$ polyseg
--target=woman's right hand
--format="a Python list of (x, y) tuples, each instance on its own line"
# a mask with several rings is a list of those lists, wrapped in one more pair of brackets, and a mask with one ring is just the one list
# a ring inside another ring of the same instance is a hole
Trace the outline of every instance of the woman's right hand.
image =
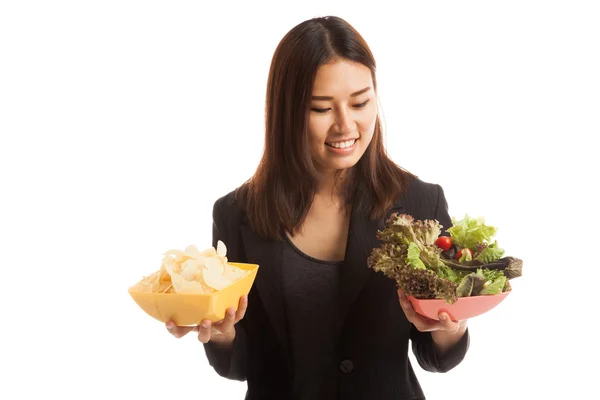
[(235, 338), (235, 329), (234, 325), (243, 318), (247, 309), (248, 301), (247, 296), (242, 296), (239, 301), (238, 310), (232, 307), (227, 309), (225, 319), (212, 324), (210, 320), (204, 320), (197, 326), (177, 326), (172, 320), (166, 323), (167, 330), (176, 338), (180, 338), (191, 332), (197, 332), (198, 340), (203, 343), (212, 342), (227, 347), (232, 345)]

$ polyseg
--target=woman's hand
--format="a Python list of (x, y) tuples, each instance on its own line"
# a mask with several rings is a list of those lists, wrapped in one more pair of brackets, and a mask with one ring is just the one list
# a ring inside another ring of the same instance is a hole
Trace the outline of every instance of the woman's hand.
[(227, 310), (225, 318), (222, 320), (213, 324), (210, 320), (203, 320), (199, 326), (177, 326), (172, 320), (166, 323), (167, 330), (176, 338), (180, 338), (192, 331), (196, 333), (200, 342), (205, 343), (211, 341), (225, 347), (231, 346), (235, 338), (235, 329), (234, 325), (243, 318), (247, 309), (248, 301), (247, 296), (242, 296), (239, 301), (238, 310), (232, 307)]
[(453, 322), (447, 313), (443, 312), (439, 314), (440, 321), (425, 317), (417, 313), (413, 308), (408, 298), (402, 291), (398, 290), (400, 304), (408, 320), (421, 332), (444, 331), (455, 334), (459, 331), (462, 325), (466, 325), (466, 321)]
[(452, 321), (448, 314), (444, 312), (440, 313), (439, 317), (440, 321), (422, 316), (415, 311), (406, 295), (400, 290), (398, 290), (399, 300), (401, 306), (408, 320), (421, 332), (431, 332), (432, 338), (439, 351), (444, 352), (449, 349), (460, 340), (465, 333), (467, 328), (467, 320), (456, 321)]

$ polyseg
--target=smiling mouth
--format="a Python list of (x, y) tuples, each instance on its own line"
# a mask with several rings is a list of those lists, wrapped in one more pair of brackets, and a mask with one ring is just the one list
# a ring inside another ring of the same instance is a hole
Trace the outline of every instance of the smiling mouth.
[(348, 148), (353, 146), (357, 139), (351, 139), (353, 140), (348, 140), (343, 142), (339, 142), (331, 143), (325, 142), (326, 145), (333, 148), (340, 149)]

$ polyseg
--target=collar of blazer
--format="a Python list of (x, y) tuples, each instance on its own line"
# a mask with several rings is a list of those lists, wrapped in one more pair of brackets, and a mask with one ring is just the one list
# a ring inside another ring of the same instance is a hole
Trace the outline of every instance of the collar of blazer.
[[(375, 272), (368, 267), (366, 261), (372, 250), (379, 243), (376, 237), (378, 229), (383, 229), (384, 219), (372, 220), (368, 217), (367, 209), (371, 201), (371, 195), (365, 190), (358, 189), (352, 205), (346, 251), (340, 277), (340, 291), (338, 299), (338, 313), (335, 325), (336, 335), (340, 334), (344, 324), (358, 296), (369, 279)], [(281, 263), (282, 257), (282, 242), (278, 241), (267, 240), (254, 233), (247, 224), (242, 224), (241, 230), (244, 249), (249, 262), (258, 264), (260, 268), (255, 281), (255, 285), (272, 324), (285, 350), (289, 350), (289, 340), (286, 328), (286, 318), (281, 287), (282, 277)], [(404, 212), (404, 207), (398, 202), (387, 214)]]

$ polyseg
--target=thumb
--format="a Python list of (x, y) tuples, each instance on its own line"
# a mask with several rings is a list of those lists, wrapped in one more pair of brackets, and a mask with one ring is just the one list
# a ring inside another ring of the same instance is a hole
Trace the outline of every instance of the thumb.
[(226, 312), (225, 318), (214, 325), (215, 328), (220, 332), (224, 334), (228, 333), (234, 329), (236, 311), (232, 308), (229, 308)]
[(172, 321), (168, 321), (166, 324), (166, 328), (171, 334), (177, 338), (180, 338), (184, 336), (191, 331), (197, 330), (197, 327), (191, 326), (178, 326)]
[(455, 333), (459, 331), (459, 326), (458, 322), (453, 320), (448, 313), (444, 312), (441, 312), (438, 317), (442, 325), (444, 330), (451, 333)]

